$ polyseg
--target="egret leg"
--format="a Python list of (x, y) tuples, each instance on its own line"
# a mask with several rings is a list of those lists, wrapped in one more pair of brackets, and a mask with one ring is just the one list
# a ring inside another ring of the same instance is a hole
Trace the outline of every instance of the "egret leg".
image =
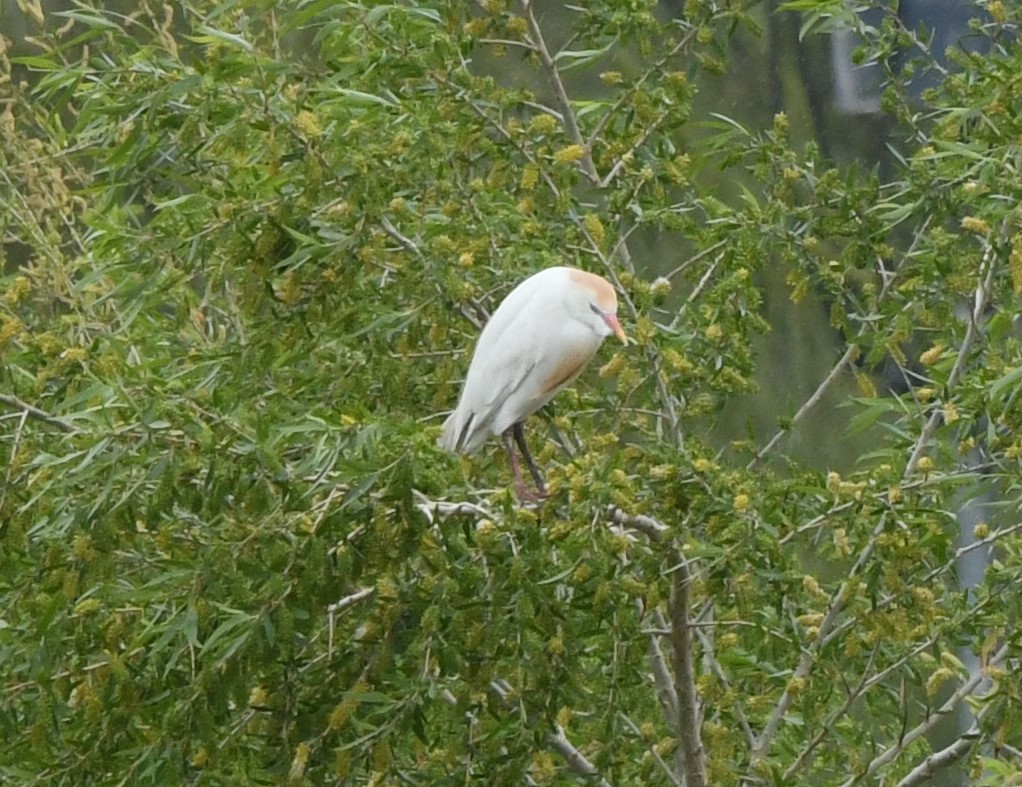
[(502, 438), (504, 446), (508, 456), (511, 468), (513, 474), (516, 493), (519, 499), (524, 502), (532, 502), (535, 498), (532, 492), (528, 490), (522, 478), (519, 461), (514, 449), (512, 442), (513, 432), (514, 427), (510, 427), (502, 433)]
[(529, 450), (525, 439), (523, 422), (519, 421), (511, 427), (513, 437), (526, 462), (527, 466), (534, 481), (539, 495), (545, 499), (548, 495), (543, 478)]

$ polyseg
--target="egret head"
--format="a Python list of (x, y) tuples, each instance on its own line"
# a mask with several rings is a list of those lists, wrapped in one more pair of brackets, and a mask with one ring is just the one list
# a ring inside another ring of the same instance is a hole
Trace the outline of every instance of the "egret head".
[(572, 286), (568, 304), (577, 318), (591, 327), (599, 336), (604, 337), (613, 334), (627, 345), (627, 338), (617, 318), (617, 299), (615, 290), (609, 282), (600, 276), (572, 268), (568, 278)]

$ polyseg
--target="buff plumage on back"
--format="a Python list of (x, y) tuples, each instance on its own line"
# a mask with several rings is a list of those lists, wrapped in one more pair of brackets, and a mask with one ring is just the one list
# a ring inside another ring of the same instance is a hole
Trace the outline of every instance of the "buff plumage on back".
[(610, 284), (598, 276), (567, 267), (557, 267), (544, 270), (525, 280), (505, 298), (482, 331), (474, 353), (458, 405), (445, 422), (439, 444), (447, 450), (465, 453), (476, 452), (492, 434), (499, 434), (537, 410), (575, 378), (598, 348), (603, 338), (567, 312), (568, 295), (575, 288), (583, 288), (600, 308), (612, 312), (616, 307), (616, 296)]

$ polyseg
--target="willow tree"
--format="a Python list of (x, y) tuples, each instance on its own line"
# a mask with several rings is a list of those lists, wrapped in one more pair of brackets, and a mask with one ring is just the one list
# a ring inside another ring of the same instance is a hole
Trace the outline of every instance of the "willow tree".
[[(528, 3), (194, 2), (115, 10), (84, 2), (59, 13), (22, 3), (35, 33), (0, 54), (0, 231), (6, 256), (0, 312), (3, 371), (0, 649), (4, 778), (27, 784), (417, 783), (788, 784), (920, 783), (955, 762), (995, 783), (1018, 771), (1020, 686), (1009, 667), (1017, 613), (1020, 349), (1012, 318), (1022, 284), (1016, 103), (1022, 71), (1017, 12), (988, 2), (988, 56), (964, 56), (923, 108), (907, 98), (893, 67), (884, 105), (906, 129), (895, 182), (827, 164), (812, 145), (792, 145), (786, 115), (757, 131), (719, 113), (697, 125), (691, 117), (701, 74), (726, 69), (732, 32), (756, 27), (740, 4), (690, 1), (675, 19), (642, 0), (534, 7)], [(600, 365), (532, 426), (553, 495), (542, 507), (518, 507), (497, 450), (459, 461), (435, 447), (443, 412), (453, 406), (475, 334), (499, 298), (531, 271), (567, 261), (613, 280), (632, 345), (604, 349)], [(724, 441), (721, 415), (764, 380), (755, 338), (766, 330), (762, 281), (780, 272), (792, 301), (825, 304), (839, 349), (804, 401), (777, 410), (775, 428)], [(840, 473), (787, 451), (811, 411), (833, 404), (831, 440), (869, 447)], [(999, 505), (960, 547), (951, 507), (961, 488), (994, 488)], [(878, 65), (916, 38), (893, 18), (862, 32)], [(806, 34), (860, 21), (842, 2), (804, 3)], [(956, 557), (996, 547), (996, 559), (968, 597), (954, 581)], [(897, 396), (878, 389), (870, 370), (885, 357), (920, 379)], [(941, 741), (934, 728), (969, 703), (969, 728)], [(965, 645), (983, 665), (970, 674), (954, 654)], [(973, 448), (985, 452), (981, 469), (961, 460)]]

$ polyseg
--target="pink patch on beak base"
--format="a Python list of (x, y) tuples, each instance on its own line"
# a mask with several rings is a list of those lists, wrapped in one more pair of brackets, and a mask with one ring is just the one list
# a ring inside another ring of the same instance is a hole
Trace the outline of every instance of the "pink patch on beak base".
[(622, 343), (627, 345), (627, 338), (615, 314), (604, 314), (603, 318), (605, 322), (611, 329), (615, 336), (619, 338)]

